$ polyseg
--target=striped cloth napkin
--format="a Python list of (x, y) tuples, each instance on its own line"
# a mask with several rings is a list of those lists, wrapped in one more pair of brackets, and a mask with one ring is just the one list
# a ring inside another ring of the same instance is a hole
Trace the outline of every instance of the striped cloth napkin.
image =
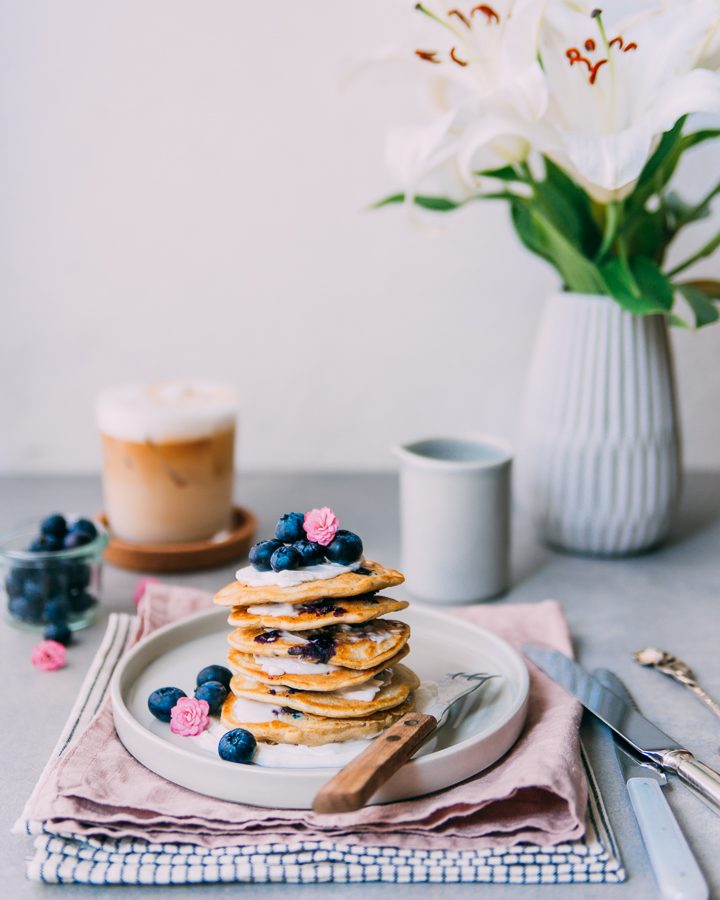
[(124, 652), (135, 642), (139, 633), (146, 633), (164, 623), (150, 603), (140, 607), (140, 616), (111, 615), (106, 633), (60, 738), (14, 830), (34, 835), (34, 854), (27, 864), (27, 877), (34, 881), (103, 884), (160, 884), (230, 882), (286, 882), (290, 883), (349, 882), (466, 882), (517, 883), (618, 882), (626, 879), (594, 776), (583, 752), (582, 759), (589, 785), (584, 838), (552, 846), (521, 842), (467, 849), (422, 849), (404, 846), (373, 845), (366, 832), (360, 845), (349, 836), (334, 840), (287, 839), (283, 842), (265, 840), (239, 846), (202, 846), (189, 834), (187, 842), (103, 835), (81, 825), (74, 831), (66, 822), (34, 816), (33, 811), (43, 807), (40, 795), (58, 759), (80, 739), (86, 729), (105, 705), (113, 671)]

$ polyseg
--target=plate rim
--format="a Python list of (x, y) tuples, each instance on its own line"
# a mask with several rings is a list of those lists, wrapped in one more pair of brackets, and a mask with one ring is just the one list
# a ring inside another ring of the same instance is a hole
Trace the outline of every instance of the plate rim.
[[(148, 645), (161, 641), (169, 634), (190, 628), (197, 622), (220, 620), (227, 611), (225, 607), (214, 607), (166, 624), (146, 635), (120, 660), (111, 680), (110, 691), (114, 723), (116, 717), (140, 739), (148, 742), (159, 750), (169, 751), (178, 758), (197, 764), (198, 756), (196, 752), (171, 743), (148, 730), (131, 712), (123, 697), (123, 683), (127, 672), (138, 657), (146, 653)], [(491, 735), (505, 727), (525, 709), (518, 733), (518, 737), (525, 721), (529, 696), (529, 671), (520, 653), (502, 637), (464, 617), (456, 616), (415, 600), (411, 608), (430, 619), (436, 618), (454, 627), (461, 623), (498, 647), (516, 666), (520, 677), (517, 696), (500, 720), (493, 725)], [(277, 778), (280, 774), (304, 781), (315, 781), (320, 776), (330, 777), (341, 769), (337, 766), (307, 767), (303, 768), (256, 766), (252, 768), (253, 776), (264, 780)], [(457, 743), (417, 759), (412, 759), (402, 768), (414, 770), (422, 769), (429, 760), (437, 761), (454, 754), (470, 742), (477, 741), (482, 731)], [(237, 765), (207, 754), (204, 765), (226, 772)], [(134, 753), (127, 746), (115, 722), (116, 734), (125, 748), (135, 759)], [(160, 653), (145, 664), (135, 676), (144, 668), (164, 654)], [(192, 636), (177, 642), (177, 646)], [(505, 753), (516, 743), (516, 738)]]

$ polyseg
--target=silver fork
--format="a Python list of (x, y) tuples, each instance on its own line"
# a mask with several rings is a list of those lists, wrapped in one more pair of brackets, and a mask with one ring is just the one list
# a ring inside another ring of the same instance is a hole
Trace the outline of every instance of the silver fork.
[(438, 684), (438, 696), (426, 712), (409, 712), (372, 742), (368, 747), (325, 784), (314, 798), (313, 810), (319, 813), (337, 813), (360, 809), (381, 786), (406, 763), (413, 754), (444, 722), (451, 707), (459, 700), (465, 697), (493, 678), (501, 676), (484, 673), (468, 673), (459, 672), (446, 675)]

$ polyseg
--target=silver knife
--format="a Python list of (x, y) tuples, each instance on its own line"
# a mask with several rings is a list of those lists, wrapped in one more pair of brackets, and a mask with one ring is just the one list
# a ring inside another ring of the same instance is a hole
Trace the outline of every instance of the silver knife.
[(702, 800), (716, 813), (720, 816), (720, 775), (694, 758), (693, 754), (665, 734), (576, 663), (558, 652), (541, 646), (526, 644), (521, 648), (528, 658), (574, 696), (588, 709), (618, 734), (642, 756), (667, 771), (675, 774)]
[[(619, 739), (615, 735), (615, 750), (641, 834), (661, 896), (665, 900), (708, 900), (709, 890), (701, 871), (661, 789), (667, 782), (664, 772), (654, 764), (632, 753), (623, 747)], [(605, 669), (597, 669), (593, 674), (602, 684), (627, 703), (633, 702), (624, 685), (613, 673)]]

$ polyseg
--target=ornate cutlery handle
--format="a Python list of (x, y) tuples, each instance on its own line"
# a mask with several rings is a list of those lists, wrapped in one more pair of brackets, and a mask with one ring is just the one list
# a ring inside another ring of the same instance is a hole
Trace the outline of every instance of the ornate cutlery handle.
[(641, 665), (653, 667), (685, 686), (713, 712), (720, 719), (720, 705), (711, 698), (697, 683), (691, 670), (685, 663), (664, 651), (654, 648), (648, 648), (632, 655), (633, 657)]
[(720, 775), (716, 772), (694, 758), (692, 754), (687, 751), (680, 750), (667, 753), (663, 758), (663, 767), (667, 770), (673, 772), (705, 803), (717, 814), (720, 815)]

